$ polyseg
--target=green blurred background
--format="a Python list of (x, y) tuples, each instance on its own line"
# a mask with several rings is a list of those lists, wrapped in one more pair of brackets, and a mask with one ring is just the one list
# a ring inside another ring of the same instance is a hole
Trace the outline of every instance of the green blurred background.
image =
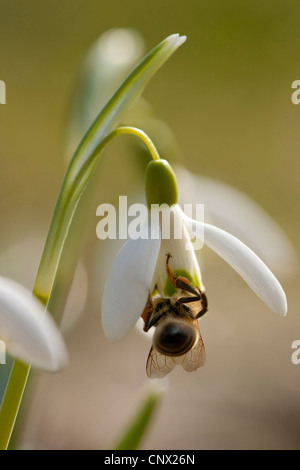
[[(188, 168), (192, 171), (224, 181), (245, 192), (266, 209), (284, 229), (299, 254), (299, 183), (300, 107), (291, 103), (292, 82), (300, 78), (299, 48), (300, 36), (299, 24), (300, 4), (297, 0), (241, 0), (154, 0), (150, 3), (133, 1), (55, 0), (0, 0), (0, 79), (6, 82), (8, 104), (0, 106), (0, 274), (9, 275), (31, 286), (65, 170), (65, 149), (68, 111), (76, 73), (86, 50), (105, 31), (114, 27), (134, 27), (144, 36), (147, 51), (171, 33), (187, 34), (187, 41), (154, 78), (145, 90), (144, 96), (174, 132)], [(207, 351), (207, 363), (203, 369), (191, 375), (177, 369), (168, 380), (168, 389), (142, 446), (148, 449), (225, 449), (240, 448), (275, 449), (300, 448), (300, 367), (291, 363), (291, 343), (300, 337), (298, 270), (282, 278), (277, 274), (287, 293), (289, 306), (288, 318), (279, 318), (264, 306), (226, 264), (211, 254), (211, 260), (205, 260), (205, 282), (210, 302), (210, 312), (200, 323)], [(95, 274), (90, 246), (98, 243), (94, 232), (83, 247), (89, 290), (84, 315), (66, 336), (70, 354), (70, 367), (58, 375), (37, 374), (23, 414), (18, 445), (31, 448), (109, 448), (140, 401), (146, 381), (144, 370), (149, 344), (134, 332), (116, 345), (107, 343), (101, 331)], [(121, 156), (122, 146), (113, 145), (97, 177), (98, 203), (120, 194), (126, 194), (134, 161)], [(96, 227), (96, 204), (91, 210), (91, 227)]]

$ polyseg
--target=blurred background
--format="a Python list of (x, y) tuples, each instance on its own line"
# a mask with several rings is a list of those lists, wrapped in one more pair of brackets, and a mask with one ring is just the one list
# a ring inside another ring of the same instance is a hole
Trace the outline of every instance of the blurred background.
[[(210, 311), (199, 323), (206, 348), (207, 360), (204, 368), (189, 374), (178, 368), (167, 378), (164, 396), (140, 448), (147, 449), (300, 449), (300, 366), (292, 363), (292, 342), (300, 337), (298, 256), (300, 227), (299, 208), (300, 198), (299, 183), (300, 107), (291, 103), (292, 82), (300, 78), (299, 46), (300, 38), (299, 23), (300, 5), (297, 0), (252, 1), (216, 0), (154, 0), (147, 4), (136, 1), (62, 0), (42, 1), (0, 0), (0, 79), (6, 83), (6, 105), (0, 105), (0, 275), (9, 276), (32, 288), (39, 261), (73, 142), (70, 129), (78, 82), (78, 73), (87, 50), (105, 32), (114, 28), (132, 28), (139, 46), (129, 61), (133, 61), (171, 33), (187, 34), (187, 41), (153, 78), (143, 94), (144, 100), (127, 120), (148, 129), (156, 144), (173, 155), (161, 154), (183, 164), (192, 173), (225, 183), (248, 195), (274, 219), (291, 243), (277, 264), (269, 263), (286, 291), (289, 307), (287, 318), (280, 318), (265, 306), (230, 267), (210, 251), (202, 249), (201, 260)], [(16, 446), (23, 448), (52, 449), (108, 449), (112, 446), (141, 402), (148, 386), (144, 367), (151, 343), (134, 330), (117, 344), (110, 344), (103, 335), (100, 319), (100, 301), (108, 265), (119, 244), (102, 242), (96, 238), (96, 206), (103, 202), (116, 202), (119, 194), (127, 194), (134, 199), (143, 170), (141, 151), (129, 138), (125, 137), (108, 148), (88, 194), (79, 207), (64, 255), (80, 254), (70, 294), (66, 300), (62, 294), (52, 301), (53, 309), (65, 309), (64, 328), (70, 356), (69, 368), (55, 375), (37, 372), (32, 375), (18, 424)], [(247, 230), (248, 239), (255, 238), (266, 229), (258, 224)], [(113, 84), (109, 76), (102, 86), (99, 101), (108, 99), (105, 87)], [(2, 386), (9, 367), (9, 357), (6, 366), (0, 365)], [(272, 231), (262, 243), (273, 247)], [(148, 119), (149, 115), (162, 120), (161, 126)]]

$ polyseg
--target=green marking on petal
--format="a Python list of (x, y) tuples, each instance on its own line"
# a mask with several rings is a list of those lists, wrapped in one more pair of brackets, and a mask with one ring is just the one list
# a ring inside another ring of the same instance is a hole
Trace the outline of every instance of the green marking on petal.
[[(186, 278), (190, 282), (193, 287), (195, 287), (195, 281), (193, 278), (186, 270), (182, 269), (179, 269), (174, 271), (174, 276), (177, 277), (182, 277)], [(164, 294), (169, 297), (171, 297), (176, 293), (176, 289), (168, 278), (167, 278), (165, 283), (164, 290)]]
[(164, 293), (167, 297), (171, 297), (176, 293), (176, 289), (171, 283), (169, 279), (166, 279), (165, 285), (164, 288)]
[(156, 287), (152, 290), (152, 294), (151, 292), (152, 297), (157, 296), (155, 295), (159, 294), (158, 288), (155, 286)]

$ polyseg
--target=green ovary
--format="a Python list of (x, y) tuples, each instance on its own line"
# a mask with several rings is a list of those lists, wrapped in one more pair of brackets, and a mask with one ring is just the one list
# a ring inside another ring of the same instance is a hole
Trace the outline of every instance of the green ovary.
[(178, 197), (176, 177), (171, 167), (167, 161), (163, 159), (159, 159), (150, 162), (147, 167), (145, 177), (145, 188), (148, 207), (150, 208), (152, 204), (159, 204), (157, 205), (166, 204), (171, 206), (177, 203)]

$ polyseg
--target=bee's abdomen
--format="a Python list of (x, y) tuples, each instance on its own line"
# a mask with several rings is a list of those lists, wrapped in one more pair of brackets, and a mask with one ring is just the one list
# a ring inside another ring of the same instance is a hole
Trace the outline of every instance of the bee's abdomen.
[(162, 324), (157, 327), (153, 340), (153, 344), (156, 349), (160, 352), (165, 355), (172, 356), (179, 356), (184, 354), (190, 350), (195, 343), (196, 339), (196, 333), (193, 327), (188, 324), (184, 322), (174, 321), (170, 321)]

